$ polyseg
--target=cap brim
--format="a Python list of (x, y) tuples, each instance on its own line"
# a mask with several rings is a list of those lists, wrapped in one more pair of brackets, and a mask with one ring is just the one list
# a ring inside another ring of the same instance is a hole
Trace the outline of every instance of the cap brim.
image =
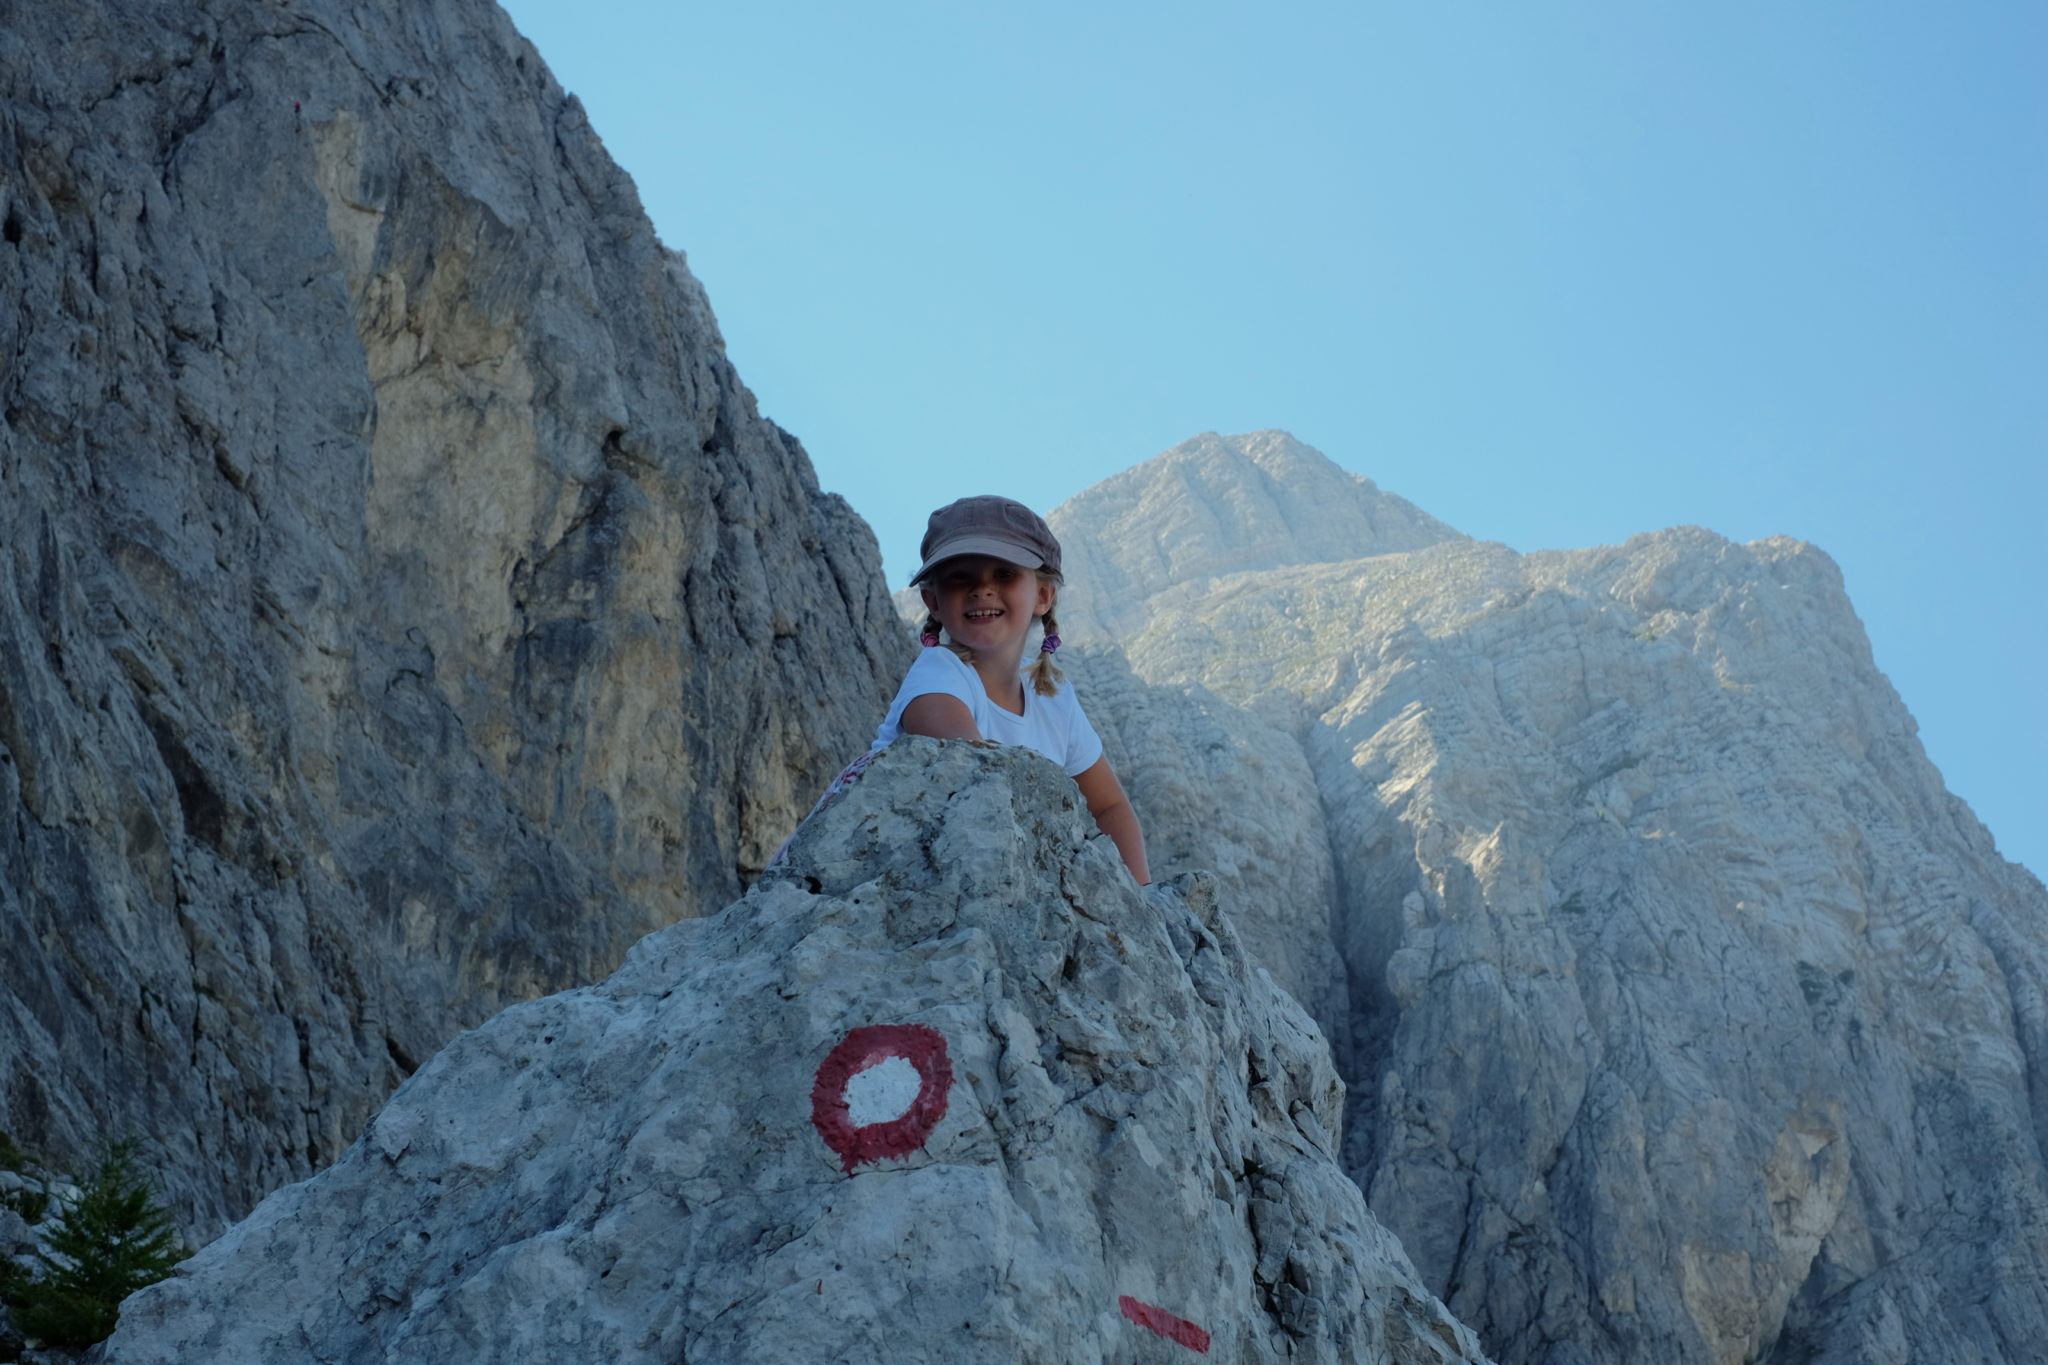
[(1032, 569), (1044, 567), (1044, 559), (1022, 543), (986, 535), (968, 535), (945, 541), (935, 547), (910, 582), (914, 585), (921, 581), (937, 566), (945, 560), (966, 555), (984, 555)]

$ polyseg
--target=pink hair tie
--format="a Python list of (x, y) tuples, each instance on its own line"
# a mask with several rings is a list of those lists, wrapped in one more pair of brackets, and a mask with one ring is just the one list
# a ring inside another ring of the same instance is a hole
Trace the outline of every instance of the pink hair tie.
[(940, 638), (936, 633), (926, 632), (921, 634), (919, 638), (922, 646), (926, 648), (930, 648), (938, 646), (940, 642)]

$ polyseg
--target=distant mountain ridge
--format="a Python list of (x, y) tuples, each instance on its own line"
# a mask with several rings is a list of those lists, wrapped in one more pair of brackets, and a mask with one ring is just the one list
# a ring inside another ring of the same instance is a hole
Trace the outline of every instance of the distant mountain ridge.
[[(2035, 1078), (2048, 1073), (2048, 894), (1943, 787), (1900, 700), (1876, 667), (1832, 560), (1783, 537), (1739, 546), (1695, 527), (1652, 533), (1613, 547), (1527, 555), (1445, 534), (1397, 553), (1347, 514), (1275, 551), (1268, 515), (1238, 531), (1221, 511), (1269, 482), (1276, 448), (1303, 480), (1262, 505), (1299, 507), (1342, 475), (1317, 453), (1266, 434), (1198, 439), (1056, 508), (1058, 532), (1115, 565), (1107, 592), (1078, 574), (1071, 592), (1119, 633), (1090, 668), (1113, 683), (1091, 713), (1132, 765), (1127, 780), (1164, 874), (1227, 847), (1244, 933), (1332, 1036), (1350, 1091), (1346, 1160), (1435, 1290), (1503, 1362), (1953, 1361), (2021, 1358), (2019, 1343), (2048, 1339), (2048, 1105)], [(1304, 834), (1327, 840), (1329, 905), (1316, 899)], [(1315, 966), (1317, 925), (1326, 923), (1343, 981), (1336, 993)], [(1215, 541), (1191, 557), (1182, 542), (1196, 525)]]

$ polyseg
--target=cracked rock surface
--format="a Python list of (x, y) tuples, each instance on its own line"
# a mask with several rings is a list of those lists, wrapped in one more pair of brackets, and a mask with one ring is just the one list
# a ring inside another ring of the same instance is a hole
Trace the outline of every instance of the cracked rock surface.
[[(1138, 889), (1058, 768), (1027, 752), (907, 738), (802, 828), (784, 863), (724, 912), (650, 935), (606, 982), (515, 1007), (457, 1040), (408, 1082), (337, 1165), (273, 1196), (170, 1280), (130, 1299), (102, 1365), (218, 1359), (473, 1361), (912, 1361), (1147, 1362), (1209, 1355), (1232, 1361), (1479, 1362), (1475, 1339), (1428, 1293), (1337, 1162), (1342, 1092), (1319, 1034), (1294, 1001), (1251, 968), (1208, 879)], [(828, 1143), (819, 1105), (848, 1089), (845, 1044), (874, 1035), (928, 1040), (867, 1061), (945, 1080), (922, 1128), (888, 1148), (891, 1077), (855, 1097), (870, 1151)]]
[(99, 1133), (140, 1133), (189, 1234), (202, 1240), (265, 1193), (334, 1159), (394, 1085), (457, 1031), (518, 1000), (599, 978), (649, 929), (729, 902), (867, 735), (910, 650), (888, 609), (872, 537), (840, 499), (820, 492), (802, 448), (756, 411), (681, 254), (664, 249), (585, 119), (491, 0), (108, 1), (91, 5), (0, 5), (0, 963), (0, 1126), (59, 1162), (82, 1162)]

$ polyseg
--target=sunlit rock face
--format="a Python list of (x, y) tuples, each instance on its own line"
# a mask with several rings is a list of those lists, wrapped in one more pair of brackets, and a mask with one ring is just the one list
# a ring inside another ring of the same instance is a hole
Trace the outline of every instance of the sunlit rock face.
[[(2048, 1215), (2040, 1147), (2048, 1115), (2036, 1080), (2048, 1058), (2048, 896), (1942, 785), (1900, 700), (1876, 668), (1835, 566), (1816, 548), (1784, 538), (1737, 545), (1692, 527), (1593, 550), (1525, 555), (1451, 536), (1397, 553), (1362, 535), (1354, 553), (1253, 562), (1264, 531), (1204, 551), (1236, 571), (1181, 578), (1105, 609), (1151, 712), (1240, 704), (1264, 737), (1195, 804), (1161, 783), (1136, 798), (1154, 845), (1197, 849), (1219, 799), (1258, 812), (1301, 807), (1312, 791), (1331, 860), (1331, 942), (1301, 942), (1287, 957), (1341, 956), (1349, 1005), (1329, 1027), (1351, 1088), (1346, 1162), (1429, 1283), (1499, 1359), (1518, 1362), (1961, 1361), (2022, 1358), (2048, 1334)], [(1115, 506), (1150, 506), (1149, 517), (1102, 519), (1092, 491), (1049, 517), (1070, 544), (1124, 537), (1123, 562), (1153, 563), (1178, 553), (1166, 530), (1198, 517), (1227, 543), (1229, 522), (1208, 512), (1263, 475), (1272, 435), (1195, 442), (1225, 471), (1203, 485), (1181, 449), (1117, 477)], [(1245, 884), (1287, 885), (1304, 863), (1236, 862)], [(1262, 907), (1288, 898), (1247, 896), (1240, 914), (1250, 941)], [(1289, 907), (1273, 931), (1307, 933), (1316, 916)], [(1076, 577), (1076, 619), (1100, 597)]]
[(1480, 1362), (1476, 1341), (1427, 1291), (1338, 1163), (1341, 1090), (1321, 1038), (1297, 1004), (1250, 964), (1208, 878), (1140, 890), (1057, 767), (1028, 752), (907, 738), (803, 826), (785, 861), (724, 912), (652, 934), (605, 983), (518, 1006), (457, 1040), (408, 1082), (338, 1164), (272, 1197), (171, 1280), (130, 1299), (104, 1365), (207, 1360), (606, 1362), (1148, 1362), (1204, 1356), (1233, 1361)]
[(98, 1133), (138, 1132), (190, 1231), (200, 1234), (339, 1154), (393, 1085), (456, 1031), (519, 999), (602, 977), (648, 929), (729, 902), (867, 733), (907, 657), (868, 530), (815, 479), (797, 443), (757, 414), (681, 255), (664, 249), (583, 116), (491, 1), (11, 5), (0, 36), (0, 962), (0, 1129), (72, 1165)]

